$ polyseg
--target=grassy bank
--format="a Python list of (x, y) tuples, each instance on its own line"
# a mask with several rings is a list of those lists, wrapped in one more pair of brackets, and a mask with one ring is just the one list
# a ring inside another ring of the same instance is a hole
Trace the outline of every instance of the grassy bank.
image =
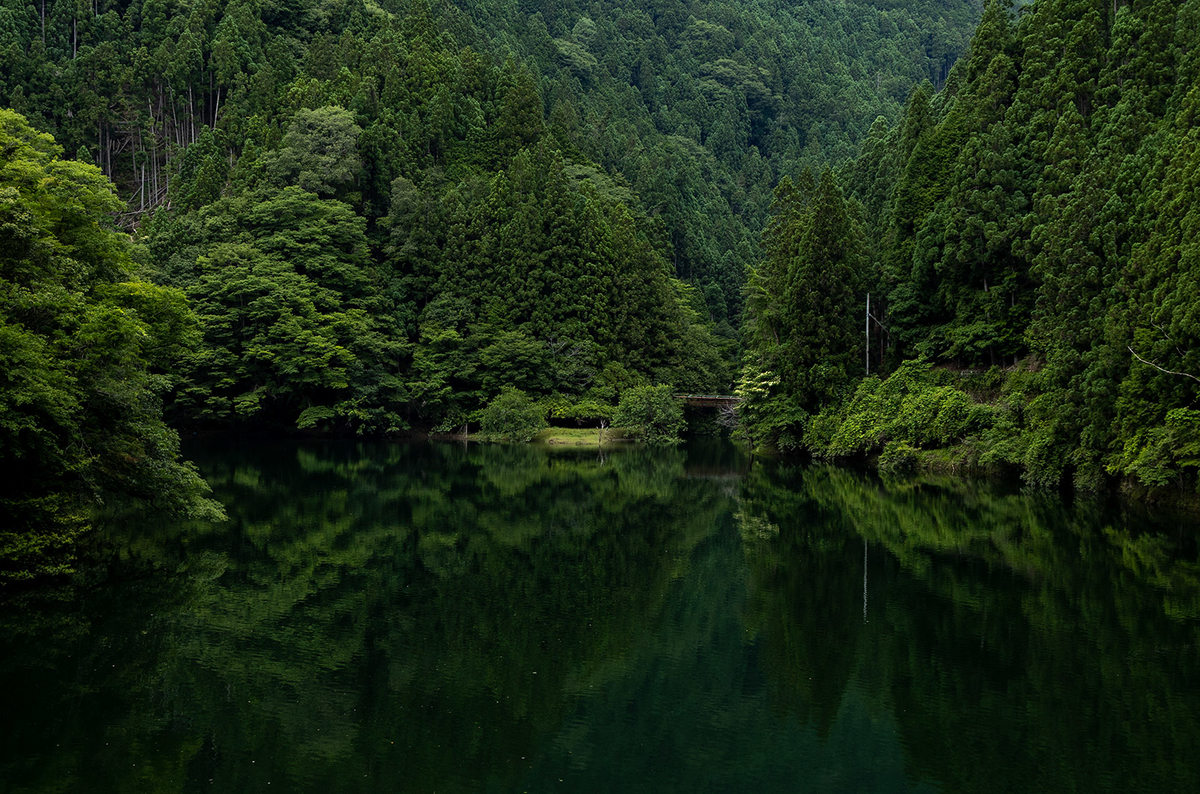
[[(541, 431), (533, 438), (531, 443), (553, 446), (586, 447), (601, 447), (601, 431), (597, 428), (566, 428), (550, 427)], [(607, 447), (630, 443), (631, 439), (624, 428), (608, 428), (603, 431), (603, 446)]]

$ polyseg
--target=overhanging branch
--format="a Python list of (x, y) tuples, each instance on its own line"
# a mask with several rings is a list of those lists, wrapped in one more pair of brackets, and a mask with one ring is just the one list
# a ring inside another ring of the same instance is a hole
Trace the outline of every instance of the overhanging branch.
[(1168, 374), (1190, 378), (1200, 383), (1200, 377), (1187, 373), (1169, 370), (1143, 358), (1135, 352), (1131, 346), (1127, 348), (1137, 360), (1162, 372)]

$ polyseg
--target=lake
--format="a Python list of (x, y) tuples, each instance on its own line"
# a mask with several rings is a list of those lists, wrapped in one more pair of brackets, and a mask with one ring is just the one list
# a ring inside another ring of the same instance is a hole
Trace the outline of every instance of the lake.
[(1196, 522), (1109, 503), (1074, 503), (991, 484), (937, 478), (890, 482), (851, 469), (748, 459), (729, 444), (697, 441), (676, 449), (567, 452), (517, 446), (224, 440), (188, 447), (231, 517), (221, 524), (115, 519), (96, 538), (74, 581), (9, 595), (0, 605), (0, 792), (794, 792), (1200, 791), (1200, 572)]

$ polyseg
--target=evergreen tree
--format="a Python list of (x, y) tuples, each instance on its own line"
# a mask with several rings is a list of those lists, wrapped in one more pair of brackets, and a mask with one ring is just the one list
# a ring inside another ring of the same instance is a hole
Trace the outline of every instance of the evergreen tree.
[(751, 279), (749, 346), (740, 392), (745, 402), (743, 413), (753, 439), (789, 447), (798, 443), (805, 417), (840, 397), (862, 368), (863, 354), (859, 332), (866, 279), (864, 242), (860, 228), (831, 172), (827, 170), (815, 184), (808, 174), (797, 185), (785, 179), (776, 191), (776, 214), (765, 238), (766, 259)]

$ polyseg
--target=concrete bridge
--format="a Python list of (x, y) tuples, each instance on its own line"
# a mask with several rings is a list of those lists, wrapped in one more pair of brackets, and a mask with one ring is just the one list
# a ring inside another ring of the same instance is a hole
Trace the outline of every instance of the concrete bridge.
[(676, 394), (674, 399), (684, 401), (687, 406), (692, 407), (713, 407), (718, 408), (728, 406), (735, 406), (742, 401), (740, 397), (724, 395)]

